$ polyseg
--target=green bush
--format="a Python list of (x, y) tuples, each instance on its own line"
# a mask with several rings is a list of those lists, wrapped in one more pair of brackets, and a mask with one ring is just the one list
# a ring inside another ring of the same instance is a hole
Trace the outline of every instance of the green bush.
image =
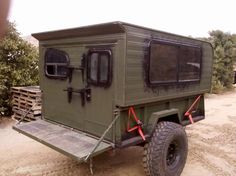
[(235, 36), (228, 33), (225, 33), (221, 31), (218, 30), (209, 32), (210, 36), (207, 40), (211, 42), (212, 43), (214, 55), (213, 60), (213, 65), (212, 86), (212, 93), (219, 93), (223, 91), (224, 90), (231, 89), (234, 77), (233, 66), (235, 62), (236, 55), (235, 48), (236, 40), (234, 40)]
[(38, 55), (37, 48), (21, 38), (19, 33), (17, 31), (14, 24), (10, 23), (8, 25), (8, 30), (5, 37), (0, 42), (0, 100), (0, 115), (9, 115), (11, 114), (10, 91), (11, 86), (19, 86), (38, 85), (39, 80), (38, 75)]

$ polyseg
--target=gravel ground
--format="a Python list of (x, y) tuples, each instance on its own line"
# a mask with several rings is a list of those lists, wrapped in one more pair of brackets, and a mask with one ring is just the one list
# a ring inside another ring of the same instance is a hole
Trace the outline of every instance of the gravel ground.
[[(190, 126), (186, 127), (186, 131), (189, 139), (189, 152), (187, 162), (183, 172), (182, 176), (236, 176), (236, 90), (222, 95), (209, 95), (206, 99), (206, 119)], [(18, 133), (11, 128), (15, 122), (7, 118), (0, 118), (0, 176), (23, 176), (27, 175), (31, 176), (46, 175), (54, 176), (58, 175), (85, 176), (90, 174), (87, 164), (79, 163), (53, 150)], [(142, 162), (142, 153), (143, 151), (141, 147), (131, 147), (129, 148), (110, 153), (108, 152), (95, 157), (94, 162), (94, 171), (96, 176), (102, 176), (106, 175), (113, 176), (140, 176), (144, 175), (141, 160)]]

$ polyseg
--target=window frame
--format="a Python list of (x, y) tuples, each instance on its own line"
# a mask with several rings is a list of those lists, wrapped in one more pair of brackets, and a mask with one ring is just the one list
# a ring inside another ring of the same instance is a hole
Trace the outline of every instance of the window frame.
[[(88, 51), (87, 60), (87, 82), (92, 85), (100, 87), (109, 87), (111, 85), (112, 77), (112, 53), (111, 49), (91, 49)], [(108, 68), (107, 77), (107, 81), (101, 81), (100, 77), (101, 73), (100, 69), (101, 65), (101, 55), (107, 55), (108, 61)], [(98, 54), (97, 75), (97, 81), (92, 80), (90, 75), (91, 73), (91, 56), (93, 53), (97, 53)]]
[[(202, 71), (202, 47), (198, 45), (187, 43), (182, 43), (170, 40), (158, 39), (152, 39), (154, 40), (150, 40), (148, 47), (148, 54), (146, 70), (147, 79), (146, 80), (148, 86), (152, 87), (164, 85), (176, 85), (190, 83), (200, 83)], [(161, 44), (165, 45), (174, 46), (178, 47), (177, 60), (177, 70), (176, 81), (164, 81), (152, 82), (150, 79), (150, 72), (151, 54), (151, 45), (153, 44)], [(185, 47), (196, 48), (200, 50), (200, 62), (199, 77), (198, 79), (186, 80), (180, 80), (179, 77), (180, 70), (179, 69), (180, 66), (181, 48), (179, 48), (184, 46)]]
[[(63, 66), (68, 67), (70, 63), (70, 60), (68, 55), (65, 51), (53, 48), (47, 48), (44, 55), (44, 72), (46, 77), (53, 79), (67, 79), (68, 75), (68, 69), (66, 75), (59, 75), (57, 74), (58, 66)], [(46, 61), (47, 59), (46, 60), (47, 55), (47, 51), (48, 53), (51, 49), (51, 51), (53, 50), (59, 52), (64, 55), (65, 59), (66, 57), (66, 61), (65, 63), (55, 62), (51, 63)], [(55, 66), (56, 74), (54, 75), (48, 73), (47, 66)]]

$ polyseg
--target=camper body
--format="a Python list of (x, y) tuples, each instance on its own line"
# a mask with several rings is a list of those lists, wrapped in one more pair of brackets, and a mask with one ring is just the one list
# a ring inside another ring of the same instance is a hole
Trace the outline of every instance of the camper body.
[[(182, 127), (196, 122), (205, 118), (204, 101), (204, 93), (209, 92), (211, 87), (212, 65), (212, 46), (207, 42), (120, 22), (108, 23), (63, 30), (33, 34), (35, 38), (39, 40), (40, 68), (40, 86), (43, 93), (42, 102), (42, 108), (43, 120), (17, 125), (13, 127), (18, 131), (29, 136), (54, 149), (80, 161), (84, 161), (106, 150), (137, 145), (143, 146), (149, 156), (145, 156), (144, 163), (147, 174), (154, 175), (169, 172), (181, 173), (183, 167), (180, 163), (185, 163), (187, 152), (187, 143), (186, 136)], [(150, 158), (153, 146), (164, 145), (156, 144), (156, 139), (164, 135), (163, 128), (170, 130), (171, 137), (167, 135), (163, 138), (171, 139), (163, 156), (167, 166), (154, 166)], [(180, 137), (173, 138), (178, 133)], [(179, 149), (182, 145), (183, 150)]]

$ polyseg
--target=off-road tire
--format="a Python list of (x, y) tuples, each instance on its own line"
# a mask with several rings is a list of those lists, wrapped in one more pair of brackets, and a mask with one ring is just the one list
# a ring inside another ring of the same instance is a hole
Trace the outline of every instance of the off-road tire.
[(147, 176), (179, 176), (181, 173), (185, 165), (187, 157), (188, 149), (187, 137), (185, 131), (181, 125), (171, 122), (163, 121), (158, 123), (151, 139), (144, 147), (144, 157), (143, 159), (144, 169)]

